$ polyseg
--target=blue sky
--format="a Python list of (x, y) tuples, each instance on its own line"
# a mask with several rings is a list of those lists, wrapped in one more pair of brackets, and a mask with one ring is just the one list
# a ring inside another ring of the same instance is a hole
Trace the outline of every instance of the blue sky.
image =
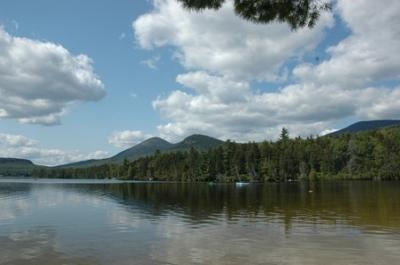
[[(0, 54), (0, 75), (0, 146), (4, 151), (0, 156), (15, 156), (28, 158), (42, 164), (56, 164), (94, 157), (109, 156), (150, 136), (160, 136), (174, 142), (193, 133), (202, 133), (221, 138), (240, 141), (274, 139), (283, 126), (288, 127), (293, 136), (315, 134), (342, 127), (356, 120), (367, 119), (399, 119), (400, 103), (396, 98), (399, 93), (399, 58), (394, 54), (400, 42), (397, 32), (399, 4), (394, 1), (385, 4), (359, 0), (352, 2), (336, 1), (333, 13), (324, 14), (314, 29), (302, 29), (293, 33), (285, 24), (253, 25), (234, 16), (229, 0), (220, 11), (208, 11), (198, 14), (185, 11), (173, 0), (69, 1), (36, 1), (6, 0), (1, 2), (0, 21), (4, 51), (19, 51)], [(379, 18), (374, 14), (378, 7), (383, 9), (384, 18)], [(10, 64), (11, 80), (2, 72), (2, 66), (6, 70)], [(75, 79), (82, 71), (88, 79)], [(33, 100), (37, 100), (32, 109), (25, 107)], [(24, 60), (35, 66), (34, 70), (24, 64)], [(34, 82), (22, 83), (28, 75)], [(85, 59), (76, 59), (82, 53)]]
[[(21, 124), (17, 121), (12, 119), (5, 119), (0, 121), (0, 130), (7, 133), (27, 135), (31, 138), (36, 139), (50, 148), (77, 149), (88, 152), (99, 149), (105, 149), (111, 152), (119, 150), (106, 142), (112, 130), (139, 129), (152, 132), (160, 120), (159, 115), (152, 110), (151, 101), (162, 93), (166, 93), (172, 88), (176, 86), (175, 77), (181, 67), (177, 64), (168, 62), (169, 56), (164, 56), (156, 71), (145, 66), (140, 62), (149, 59), (153, 56), (153, 52), (145, 51), (135, 46), (131, 24), (134, 19), (151, 8), (151, 4), (146, 1), (119, 1), (117, 6), (114, 1), (70, 1), (66, 2), (44, 1), (13, 1), (3, 1), (0, 11), (0, 24), (12, 35), (52, 42), (61, 44), (73, 54), (85, 54), (94, 60), (93, 66), (95, 71), (106, 86), (107, 94), (101, 101), (92, 103), (76, 104), (70, 109), (69, 114), (64, 116), (60, 126), (42, 126)], [(166, 51), (158, 50), (155, 54), (162, 56)]]

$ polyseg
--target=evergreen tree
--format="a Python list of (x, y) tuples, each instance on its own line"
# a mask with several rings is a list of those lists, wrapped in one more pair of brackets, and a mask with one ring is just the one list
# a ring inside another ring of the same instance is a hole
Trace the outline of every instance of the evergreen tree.
[[(322, 11), (331, 10), (331, 5), (330, 1), (312, 0), (235, 0), (234, 3), (235, 12), (244, 19), (257, 23), (270, 23), (274, 21), (283, 22), (287, 23), (292, 29), (308, 26), (309, 27), (313, 27), (319, 18)], [(180, 2), (187, 8), (197, 10), (202, 10), (207, 8), (218, 9), (222, 6), (225, 0), (177, 0)]]
[[(238, 180), (261, 181), (282, 181), (326, 178), (345, 179), (400, 179), (400, 126), (376, 131), (334, 136), (300, 138), (290, 139), (288, 131), (283, 127), (279, 140), (275, 142), (250, 143), (244, 144), (228, 141), (222, 146), (212, 149), (200, 151), (193, 148), (189, 151), (164, 153), (158, 152), (151, 156), (143, 157), (133, 161), (124, 160), (121, 164), (108, 164), (85, 168), (55, 168), (39, 167), (25, 173), (36, 177), (47, 178), (112, 178), (146, 180), (150, 178), (160, 180), (191, 181), (217, 181), (226, 182)], [(9, 170), (10, 174), (15, 174), (15, 171)]]

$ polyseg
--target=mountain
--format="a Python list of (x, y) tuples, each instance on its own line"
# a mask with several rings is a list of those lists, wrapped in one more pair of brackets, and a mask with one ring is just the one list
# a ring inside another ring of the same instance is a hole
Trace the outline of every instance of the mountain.
[(174, 152), (190, 150), (192, 148), (199, 150), (205, 150), (222, 145), (224, 142), (215, 138), (203, 135), (196, 134), (188, 137), (183, 140), (183, 141), (173, 144), (163, 139), (158, 137), (154, 137), (146, 140), (109, 158), (96, 160), (89, 160), (58, 166), (62, 168), (81, 167), (87, 167), (100, 165), (110, 163), (121, 163), (125, 159), (132, 161), (137, 159), (141, 157), (148, 156), (154, 154), (158, 149), (162, 152)]
[(143, 142), (136, 145), (126, 150), (121, 152), (114, 156), (109, 159), (112, 162), (120, 162), (124, 160), (125, 159), (131, 160), (131, 161), (143, 156), (150, 155), (154, 153), (158, 150), (162, 151), (170, 148), (174, 145), (161, 138), (157, 137), (153, 137), (153, 138), (148, 139)]
[(211, 148), (217, 147), (223, 144), (224, 142), (218, 139), (203, 135), (198, 134), (194, 134), (186, 138), (182, 141), (172, 145), (168, 150), (169, 151), (180, 151), (189, 150), (193, 148), (200, 150), (207, 150)]
[(30, 166), (34, 165), (32, 161), (26, 159), (12, 158), (0, 158), (0, 165), (3, 166), (7, 166), (5, 165), (12, 166)]
[(361, 132), (365, 131), (381, 129), (381, 128), (393, 126), (400, 125), (400, 120), (371, 120), (369, 121), (363, 121), (357, 122), (347, 127), (329, 134), (328, 135), (332, 136), (345, 134)]
[(30, 175), (30, 174), (35, 167), (38, 167), (32, 161), (24, 159), (12, 158), (0, 158), (0, 176), (19, 176)]

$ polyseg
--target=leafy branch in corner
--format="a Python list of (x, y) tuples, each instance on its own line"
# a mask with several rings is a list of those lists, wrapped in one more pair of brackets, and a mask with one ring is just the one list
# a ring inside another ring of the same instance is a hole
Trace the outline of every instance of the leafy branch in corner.
[[(236, 14), (246, 20), (256, 23), (268, 24), (275, 21), (288, 24), (293, 30), (307, 26), (307, 27), (311, 28), (315, 26), (323, 11), (330, 11), (332, 8), (332, 3), (327, 0), (326, 1), (322, 0), (234, 0), (234, 7)], [(176, 0), (182, 3), (184, 7), (191, 10), (200, 11), (207, 9), (220, 9), (226, 0)]]

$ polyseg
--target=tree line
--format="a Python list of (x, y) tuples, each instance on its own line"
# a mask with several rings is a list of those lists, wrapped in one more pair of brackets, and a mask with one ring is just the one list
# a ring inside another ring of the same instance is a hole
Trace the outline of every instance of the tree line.
[(365, 179), (400, 180), (400, 127), (392, 127), (375, 131), (335, 136), (298, 138), (291, 139), (287, 130), (283, 129), (278, 141), (239, 143), (227, 140), (222, 146), (204, 151), (193, 150), (165, 153), (158, 151), (153, 155), (141, 158), (134, 161), (125, 160), (120, 164), (108, 164), (85, 168), (36, 168), (33, 173), (34, 177), (65, 178), (113, 178), (131, 180), (151, 180), (196, 182), (200, 181), (217, 182), (251, 181), (258, 182), (265, 182), (269, 181), (280, 182), (303, 180), (332, 179)]

